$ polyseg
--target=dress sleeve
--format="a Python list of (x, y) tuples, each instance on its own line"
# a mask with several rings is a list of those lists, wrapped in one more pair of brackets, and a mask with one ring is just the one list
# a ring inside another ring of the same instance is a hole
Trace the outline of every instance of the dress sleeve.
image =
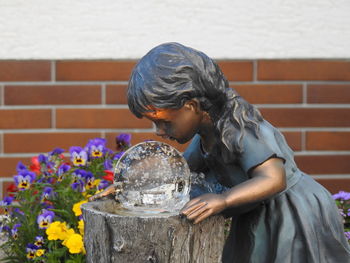
[(185, 151), (183, 155), (187, 162), (191, 171), (198, 172), (203, 172), (207, 170), (207, 167), (204, 160), (200, 147), (200, 137), (201, 136), (197, 135), (192, 139), (192, 141), (188, 147)]
[[(253, 133), (249, 131), (245, 131), (242, 140), (243, 152), (239, 156), (238, 160), (241, 167), (248, 175), (251, 170), (252, 169), (268, 160), (269, 159), (274, 157), (281, 158), (284, 162), (284, 158), (279, 149), (278, 144), (274, 135), (273, 131), (268, 131), (264, 130), (260, 131), (260, 135), (258, 139)], [(263, 127), (260, 128), (264, 129)]]

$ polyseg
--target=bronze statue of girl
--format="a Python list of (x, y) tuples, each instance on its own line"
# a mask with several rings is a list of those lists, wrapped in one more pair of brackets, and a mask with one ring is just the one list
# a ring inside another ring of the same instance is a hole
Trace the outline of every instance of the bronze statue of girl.
[(281, 133), (261, 116), (259, 111), (237, 94), (235, 90), (229, 87), (228, 82), (216, 63), (203, 53), (177, 43), (165, 43), (152, 49), (139, 61), (133, 70), (128, 86), (128, 104), (131, 111), (139, 118), (148, 118), (156, 124), (157, 135), (183, 143), (193, 140), (184, 154), (192, 171), (204, 173), (210, 182), (222, 186), (220, 191), (205, 193), (195, 196), (180, 212), (193, 222), (198, 223), (212, 215), (220, 213), (232, 217), (231, 229), (223, 251), (223, 262), (255, 262), (259, 263), (314, 262), (350, 262), (350, 249), (343, 232), (343, 226), (336, 205), (328, 191), (306, 174), (299, 170), (294, 160), (292, 152)]

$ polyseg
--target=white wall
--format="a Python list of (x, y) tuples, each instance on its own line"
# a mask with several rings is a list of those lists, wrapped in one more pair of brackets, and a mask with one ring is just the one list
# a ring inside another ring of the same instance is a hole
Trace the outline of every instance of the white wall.
[(260, 58), (350, 58), (350, 0), (273, 0), (269, 1), (259, 0), (143, 0), (6, 0), (0, 0), (0, 59), (72, 59), (76, 58), (93, 59), (114, 59), (139, 58), (154, 46), (164, 42), (177, 41), (201, 50), (214, 58), (231, 58), (235, 59)]

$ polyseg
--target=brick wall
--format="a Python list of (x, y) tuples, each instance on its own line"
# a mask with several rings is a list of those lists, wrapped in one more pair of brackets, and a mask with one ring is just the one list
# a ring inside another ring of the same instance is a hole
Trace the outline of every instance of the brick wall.
[[(128, 110), (125, 97), (128, 77), (135, 61), (33, 61), (0, 61), (0, 195), (4, 194), (6, 187), (12, 180), (17, 162), (21, 161), (28, 165), (31, 157), (39, 153), (48, 152), (57, 146), (67, 150), (70, 146), (84, 146), (88, 139), (99, 136), (107, 139), (109, 147), (114, 148), (114, 137), (121, 132), (130, 132), (133, 136), (133, 144), (151, 138), (161, 140), (153, 134), (154, 128), (149, 121), (136, 119)], [(333, 193), (339, 190), (350, 190), (350, 60), (252, 60), (250, 61), (218, 61), (221, 67), (233, 87), (245, 98), (258, 106), (266, 119), (281, 129), (290, 145), (294, 149), (297, 162), (302, 170), (312, 175)], [(172, 143), (176, 147), (183, 151), (184, 146)]]

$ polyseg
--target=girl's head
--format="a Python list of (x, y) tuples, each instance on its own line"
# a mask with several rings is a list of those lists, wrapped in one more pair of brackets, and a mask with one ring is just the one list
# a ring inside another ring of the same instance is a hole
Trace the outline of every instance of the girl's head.
[(127, 95), (129, 108), (136, 116), (140, 118), (147, 114), (157, 114), (160, 110), (167, 109), (179, 109), (184, 106), (186, 102), (195, 99), (199, 102), (201, 110), (208, 113), (216, 129), (219, 133), (224, 144), (231, 150), (239, 151), (243, 128), (245, 127), (252, 128), (257, 132), (257, 123), (261, 118), (259, 113), (249, 104), (244, 100), (229, 86), (227, 81), (217, 64), (204, 53), (177, 43), (165, 43), (154, 48), (145, 55), (137, 64), (133, 70), (129, 82), (128, 93)]
[(178, 109), (182, 107), (186, 101), (195, 98), (199, 100), (202, 109), (214, 115), (219, 113), (222, 109), (227, 99), (227, 91), (233, 91), (228, 88), (228, 83), (221, 71), (215, 62), (203, 53), (177, 43), (165, 43), (154, 48), (143, 57), (134, 68), (130, 78), (128, 92), (128, 102), (130, 110), (139, 118), (146, 112), (150, 112), (156, 109)]

